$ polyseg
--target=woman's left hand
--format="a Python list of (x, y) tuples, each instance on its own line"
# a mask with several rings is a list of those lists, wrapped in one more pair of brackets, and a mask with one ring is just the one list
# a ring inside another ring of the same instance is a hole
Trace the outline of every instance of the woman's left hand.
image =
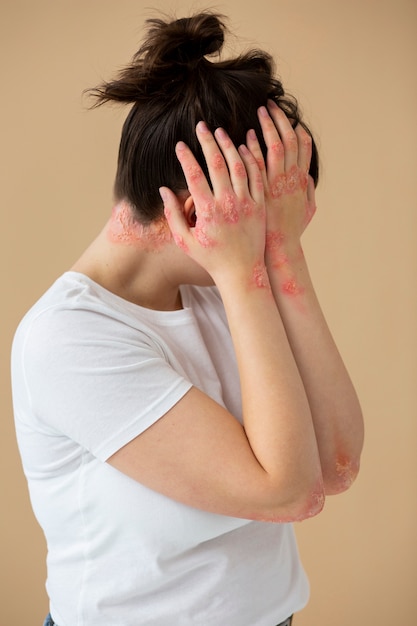
[(254, 130), (249, 131), (247, 135), (247, 146), (257, 160), (263, 177), (265, 193), (267, 217), (267, 243), (275, 244), (285, 242), (286, 246), (299, 245), (300, 237), (316, 211), (314, 181), (308, 173), (312, 154), (312, 141), (310, 136), (300, 124), (293, 128), (285, 113), (270, 99), (267, 107), (262, 107), (257, 111), (267, 149), (266, 164)]

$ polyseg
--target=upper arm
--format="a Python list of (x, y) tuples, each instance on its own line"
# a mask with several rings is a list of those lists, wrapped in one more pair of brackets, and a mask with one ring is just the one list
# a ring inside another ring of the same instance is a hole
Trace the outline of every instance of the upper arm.
[(110, 457), (108, 461), (112, 466), (148, 487), (184, 504), (215, 513), (243, 518), (273, 521), (290, 521), (311, 515), (317, 498), (312, 492), (312, 501), (301, 504), (298, 497), (292, 497), (297, 485), (281, 485), (278, 479), (272, 480), (258, 462), (252, 451), (242, 425), (225, 409), (194, 386), (161, 418), (145, 431)]

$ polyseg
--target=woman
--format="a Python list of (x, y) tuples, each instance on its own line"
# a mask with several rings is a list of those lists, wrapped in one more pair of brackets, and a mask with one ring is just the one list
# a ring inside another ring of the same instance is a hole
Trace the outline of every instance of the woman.
[(223, 18), (207, 12), (184, 19), (150, 21), (147, 37), (130, 65), (117, 78), (93, 91), (100, 104), (110, 101), (133, 103), (122, 132), (112, 215), (100, 234), (69, 272), (60, 277), (20, 323), (13, 346), (13, 390), (17, 435), (34, 511), (47, 539), (50, 613), (45, 623), (61, 626), (136, 626), (140, 625), (267, 626), (291, 623), (291, 616), (307, 603), (308, 583), (299, 560), (292, 523), (320, 513), (326, 495), (341, 493), (351, 485), (358, 471), (363, 435), (362, 417), (357, 397), (323, 318), (307, 269), (299, 239), (315, 211), (314, 188), (319, 176), (316, 147), (296, 105), (273, 76), (272, 59), (264, 52), (254, 51), (220, 62), (206, 57), (221, 51), (225, 30)]

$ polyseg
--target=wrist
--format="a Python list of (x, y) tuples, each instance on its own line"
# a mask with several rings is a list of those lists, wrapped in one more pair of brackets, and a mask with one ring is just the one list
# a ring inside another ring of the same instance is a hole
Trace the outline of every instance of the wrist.
[(243, 267), (236, 267), (224, 268), (216, 275), (213, 278), (220, 292), (233, 292), (240, 291), (245, 294), (253, 291), (267, 294), (271, 294), (271, 286), (268, 271), (264, 259), (254, 262), (251, 266)]
[(304, 260), (304, 255), (300, 239), (296, 237), (290, 237), (284, 234), (280, 231), (269, 231), (266, 236), (265, 257), (265, 263), (268, 269), (281, 270), (287, 269), (290, 267), (294, 268)]

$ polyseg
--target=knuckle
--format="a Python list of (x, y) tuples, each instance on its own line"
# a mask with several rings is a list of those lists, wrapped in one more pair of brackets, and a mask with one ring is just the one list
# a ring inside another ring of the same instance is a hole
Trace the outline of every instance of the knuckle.
[(276, 141), (271, 144), (270, 149), (274, 154), (280, 157), (284, 157), (284, 147), (281, 141)]
[(204, 227), (197, 227), (195, 233), (196, 238), (199, 243), (202, 247), (207, 248), (214, 247), (216, 244), (215, 240), (211, 238)]
[(222, 208), (223, 216), (226, 222), (232, 223), (236, 223), (239, 219), (239, 212), (237, 208), (236, 198), (230, 193), (226, 193), (223, 199), (222, 204)]
[(212, 200), (206, 200), (202, 205), (198, 212), (198, 217), (199, 217), (203, 218), (206, 222), (211, 221), (213, 218), (216, 206), (215, 202)]
[(298, 142), (297, 137), (293, 131), (288, 131), (290, 132), (285, 133), (284, 138), (285, 146), (287, 150), (293, 151), (297, 149)]
[(271, 182), (270, 189), (270, 195), (271, 193), (272, 198), (278, 198), (282, 196), (286, 189), (286, 178), (285, 174), (282, 174), (278, 176)]
[(252, 214), (253, 210), (253, 203), (248, 200), (244, 200), (241, 204), (242, 213), (246, 216), (248, 216)]
[(239, 178), (245, 179), (247, 178), (247, 174), (246, 169), (242, 162), (237, 161), (233, 165), (233, 171), (235, 175)]
[(201, 180), (204, 176), (203, 172), (199, 165), (193, 164), (191, 164), (185, 167), (185, 174), (187, 179), (192, 182), (197, 182)]
[(211, 164), (214, 170), (221, 171), (225, 169), (226, 165), (222, 155), (218, 152), (213, 155), (213, 156), (211, 160)]
[(290, 193), (294, 191), (298, 187), (299, 183), (299, 174), (296, 168), (294, 166), (288, 173), (286, 176), (286, 191)]

